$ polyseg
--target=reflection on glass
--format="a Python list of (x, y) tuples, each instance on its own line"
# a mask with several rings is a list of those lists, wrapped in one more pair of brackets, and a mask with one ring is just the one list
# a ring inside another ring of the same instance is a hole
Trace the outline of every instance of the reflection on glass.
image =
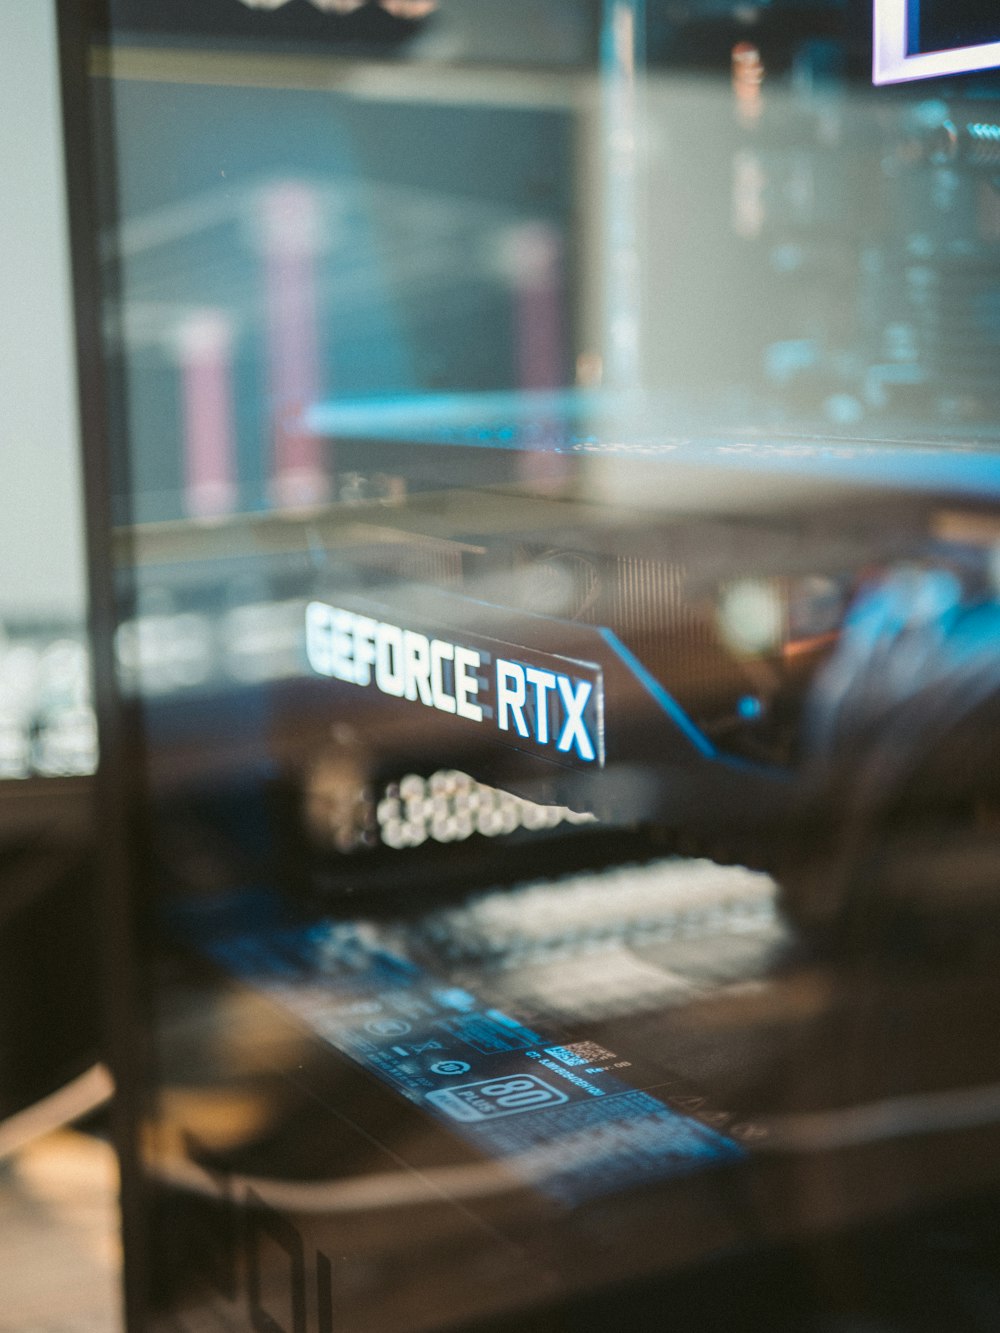
[[(120, 0), (110, 78), (119, 209), (103, 237), (121, 301), (107, 318), (127, 469), (114, 552), (123, 592), (115, 645), (121, 685), (143, 745), (136, 799), (148, 842), (136, 893), (156, 998), (144, 1159), (165, 1244), (155, 1287), (174, 1312), (269, 1328), (401, 1329), (465, 1326), (613, 1291), (694, 1325), (718, 1283), (679, 1279), (703, 1263), (801, 1253), (807, 1237), (847, 1236), (867, 1258), (872, 1219), (908, 1217), (990, 1183), (965, 1134), (995, 1135), (996, 1044), (973, 1020), (995, 1009), (996, 725), (1000, 237), (994, 81), (874, 89), (870, 20), (849, 4), (370, 0), (298, 0), (258, 14), (227, 0), (166, 20)], [(753, 1276), (765, 1328), (818, 1328), (837, 1302), (814, 1285), (787, 1319)], [(859, 1278), (859, 1319), (879, 1307)]]

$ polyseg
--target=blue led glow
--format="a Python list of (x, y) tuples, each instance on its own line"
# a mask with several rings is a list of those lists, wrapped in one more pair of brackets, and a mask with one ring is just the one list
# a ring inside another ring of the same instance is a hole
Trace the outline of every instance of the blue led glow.
[(681, 707), (639, 660), (618, 638), (611, 629), (603, 628), (599, 631), (605, 641), (640, 682), (654, 700), (700, 753), (713, 758), (717, 753), (712, 744), (687, 716)]
[(761, 700), (755, 696), (747, 695), (740, 698), (737, 704), (737, 714), (745, 720), (756, 720), (763, 714), (763, 705)]
[[(494, 449), (552, 449), (552, 436), (529, 438), (522, 425), (538, 419), (563, 422), (568, 433), (558, 448), (575, 456), (638, 457), (708, 470), (765, 472), (888, 488), (908, 487), (923, 490), (994, 496), (1000, 494), (1000, 460), (992, 441), (921, 441), (908, 446), (880, 441), (770, 436), (747, 433), (738, 436), (693, 434), (684, 436), (663, 435), (661, 417), (668, 405), (650, 398), (642, 414), (617, 442), (586, 432), (575, 433), (582, 419), (595, 415), (627, 417), (625, 401), (614, 397), (570, 390), (557, 392), (430, 395), (328, 402), (312, 406), (303, 418), (308, 429), (340, 438), (412, 441), (416, 443)], [(513, 438), (500, 439), (501, 430), (514, 424)]]

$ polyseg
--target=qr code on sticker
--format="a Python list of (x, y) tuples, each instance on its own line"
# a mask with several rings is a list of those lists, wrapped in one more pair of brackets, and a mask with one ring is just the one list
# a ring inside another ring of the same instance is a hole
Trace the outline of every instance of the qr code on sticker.
[(585, 1041), (563, 1045), (563, 1049), (578, 1057), (587, 1064), (598, 1064), (616, 1061), (618, 1057), (613, 1053), (595, 1042)]

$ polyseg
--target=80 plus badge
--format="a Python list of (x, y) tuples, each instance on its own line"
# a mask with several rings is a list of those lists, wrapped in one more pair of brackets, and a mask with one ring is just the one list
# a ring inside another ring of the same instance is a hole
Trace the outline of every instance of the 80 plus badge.
[(569, 1100), (566, 1094), (534, 1075), (526, 1074), (468, 1083), (426, 1093), (426, 1099), (453, 1119), (464, 1122), (480, 1122), (563, 1104)]

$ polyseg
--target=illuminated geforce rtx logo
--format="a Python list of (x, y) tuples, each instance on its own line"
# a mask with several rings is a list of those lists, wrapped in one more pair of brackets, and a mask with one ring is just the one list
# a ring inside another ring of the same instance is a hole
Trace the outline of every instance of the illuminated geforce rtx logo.
[(599, 667), (474, 636), (461, 643), (316, 601), (309, 604), (306, 613), (306, 653), (312, 669), (320, 674), (489, 727), (503, 743), (573, 766), (603, 764), (603, 685)]
[(1000, 67), (1000, 7), (995, 0), (874, 0), (874, 56), (873, 79), (876, 85), (939, 77)]

